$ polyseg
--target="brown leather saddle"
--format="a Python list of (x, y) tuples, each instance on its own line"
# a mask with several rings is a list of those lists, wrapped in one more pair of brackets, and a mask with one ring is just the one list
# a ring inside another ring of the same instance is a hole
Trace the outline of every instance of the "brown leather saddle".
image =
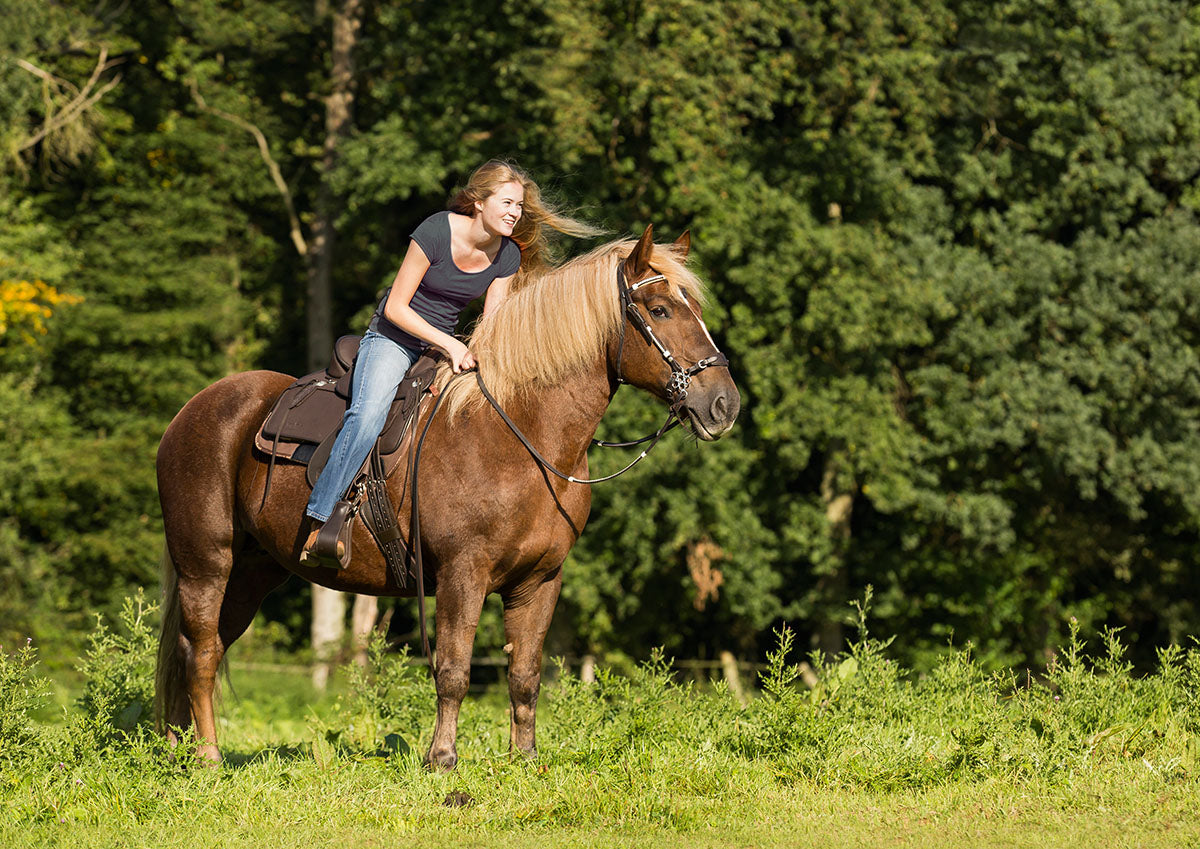
[[(361, 336), (346, 335), (336, 341), (330, 362), (326, 369), (299, 378), (280, 395), (255, 436), (255, 447), (274, 459), (306, 465), (308, 484), (312, 487), (328, 459), (350, 401), (354, 362)], [(390, 476), (404, 456), (400, 449), (424, 393), (434, 393), (433, 384), (442, 354), (429, 350), (416, 360), (400, 384), (376, 446), (384, 465), (385, 477)], [(369, 457), (360, 473), (366, 472), (371, 461)]]
[[(339, 501), (322, 530), (317, 550), (333, 549), (339, 539), (343, 544), (342, 566), (349, 564), (351, 531), (354, 517), (360, 512), (401, 586), (407, 585), (408, 570), (402, 563), (408, 555), (384, 482), (410, 453), (402, 449), (414, 442), (404, 438), (413, 428), (423, 397), (437, 393), (434, 384), (439, 362), (445, 357), (430, 349), (417, 359), (400, 383), (378, 440), (343, 500)], [(337, 339), (328, 367), (298, 379), (281, 394), (255, 435), (255, 447), (270, 458), (263, 498), (265, 504), (276, 460), (306, 465), (308, 484), (313, 487), (328, 458), (350, 403), (354, 364), (361, 337), (348, 335)]]

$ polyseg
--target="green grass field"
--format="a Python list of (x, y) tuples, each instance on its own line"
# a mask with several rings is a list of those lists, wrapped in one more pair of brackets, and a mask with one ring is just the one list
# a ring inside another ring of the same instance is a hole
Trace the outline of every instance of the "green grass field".
[(134, 618), (127, 637), (104, 631), (83, 663), (81, 705), (46, 723), (46, 695), (29, 651), (0, 660), (0, 847), (71, 846), (654, 846), (1081, 846), (1200, 847), (1200, 652), (1166, 651), (1154, 675), (1134, 677), (1114, 636), (1095, 662), (1084, 660), (1077, 640), (1041, 680), (984, 673), (966, 651), (951, 652), (930, 674), (918, 676), (896, 667), (883, 644), (864, 638), (847, 655), (821, 664), (817, 689), (796, 688), (786, 634), (756, 697), (742, 706), (721, 687), (680, 684), (658, 656), (628, 677), (604, 669), (592, 686), (564, 674), (545, 687), (539, 711), (539, 758), (508, 756), (506, 704), (499, 691), (470, 698), (463, 707), (457, 771), (435, 775), (419, 764), (434, 711), (428, 672), (377, 646), (367, 671), (344, 670), (331, 693), (317, 698), (301, 674), (232, 669), (235, 698), (227, 693), (220, 723), (225, 761), (218, 769), (197, 765), (185, 746), (171, 759), (147, 725), (144, 705), (152, 634)]

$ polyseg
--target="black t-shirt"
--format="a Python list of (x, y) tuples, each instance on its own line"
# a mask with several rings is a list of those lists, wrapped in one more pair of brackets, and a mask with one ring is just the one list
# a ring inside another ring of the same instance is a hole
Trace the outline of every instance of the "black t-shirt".
[[(470, 273), (459, 270), (452, 257), (449, 211), (442, 211), (428, 217), (410, 235), (430, 261), (430, 265), (409, 303), (413, 310), (437, 329), (453, 335), (460, 314), (469, 302), (483, 295), (495, 279), (513, 275), (519, 269), (521, 257), (520, 249), (512, 239), (502, 236), (502, 243), (491, 265), (478, 272)], [(404, 346), (422, 349), (429, 347), (428, 343), (405, 332), (383, 315), (390, 287), (384, 293), (368, 328)]]

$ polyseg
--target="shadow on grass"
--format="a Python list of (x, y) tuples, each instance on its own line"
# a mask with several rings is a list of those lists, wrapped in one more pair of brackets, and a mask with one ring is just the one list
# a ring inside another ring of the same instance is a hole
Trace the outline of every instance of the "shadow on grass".
[(289, 762), (311, 758), (311, 748), (307, 745), (294, 746), (290, 745), (283, 745), (260, 749), (255, 751), (249, 750), (243, 751), (235, 750), (222, 752), (222, 765), (227, 768), (244, 768), (254, 764), (275, 760), (281, 762)]
[(227, 768), (238, 769), (273, 760), (284, 763), (314, 759), (320, 762), (334, 756), (367, 759), (375, 758), (383, 760), (393, 757), (407, 757), (410, 753), (410, 746), (399, 734), (388, 734), (382, 746), (371, 748), (341, 745), (325, 741), (295, 745), (283, 745), (253, 750), (243, 750), (233, 749), (222, 752), (222, 764)]

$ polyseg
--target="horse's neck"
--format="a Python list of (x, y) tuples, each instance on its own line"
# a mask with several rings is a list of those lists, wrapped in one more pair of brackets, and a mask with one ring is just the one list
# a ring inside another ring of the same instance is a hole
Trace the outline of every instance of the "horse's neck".
[(545, 458), (565, 473), (571, 473), (574, 465), (585, 453), (612, 399), (615, 389), (604, 362), (600, 361), (594, 366), (575, 374), (558, 384), (538, 388), (507, 412), (516, 424)]

